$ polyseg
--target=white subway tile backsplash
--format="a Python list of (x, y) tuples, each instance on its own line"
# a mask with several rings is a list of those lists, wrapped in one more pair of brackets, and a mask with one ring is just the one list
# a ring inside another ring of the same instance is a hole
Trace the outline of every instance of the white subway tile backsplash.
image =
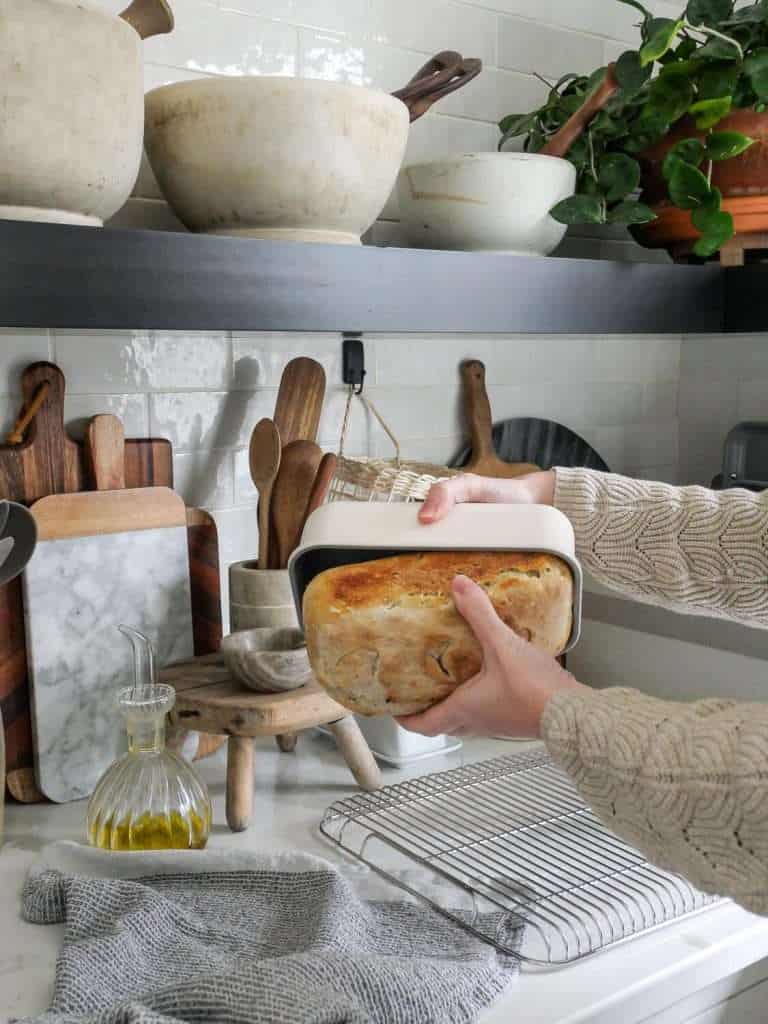
[(153, 332), (147, 337), (142, 337), (135, 342), (137, 358), (144, 366), (149, 390), (188, 390), (197, 388), (211, 390), (227, 387), (231, 378), (231, 343), (228, 335), (222, 332)]
[(152, 433), (169, 439), (177, 452), (214, 448), (239, 447), (248, 445), (253, 426), (262, 417), (271, 416), (274, 408), (275, 392), (265, 389), (254, 392), (223, 391), (219, 392), (155, 393), (150, 396), (150, 425)]
[(65, 423), (70, 434), (77, 439), (83, 439), (87, 423), (93, 416), (105, 413), (115, 415), (122, 421), (126, 437), (145, 437), (149, 435), (148, 400), (146, 394), (90, 394), (84, 395), (68, 394), (65, 399)]
[(221, 75), (292, 75), (296, 73), (298, 39), (297, 29), (293, 26), (224, 10), (200, 0), (185, 0), (176, 8), (176, 25), (172, 33), (153, 37), (145, 42), (145, 56), (150, 63)]
[(174, 488), (184, 499), (187, 505), (207, 508), (228, 507), (236, 504), (234, 492), (232, 459), (230, 449), (208, 449), (199, 451), (175, 454), (173, 462), (174, 480)]
[(256, 504), (258, 498), (258, 493), (251, 478), (249, 462), (249, 449), (241, 448), (232, 452), (232, 456), (234, 479), (234, 505)]
[[(237, 390), (253, 390), (258, 387), (279, 386), (282, 373), (287, 363), (294, 358), (300, 356), (310, 357), (323, 365), (326, 375), (326, 387), (331, 388), (342, 385), (342, 336), (334, 333), (301, 334), (264, 333), (238, 334), (233, 336), (233, 373), (231, 386)], [(366, 379), (370, 384), (375, 378), (374, 340), (365, 339), (366, 367), (370, 373)]]
[(591, 423), (596, 426), (609, 426), (624, 423), (640, 423), (643, 417), (643, 385), (636, 381), (600, 381), (586, 383), (583, 390), (585, 409)]
[(411, 0), (370, 0), (371, 8), (369, 31), (376, 40), (391, 46), (415, 50), (431, 55), (443, 50), (460, 51), (465, 57), (478, 57), (489, 66), (497, 63), (497, 17), (492, 12), (445, 0), (420, 0), (416, 3)]
[(536, 73), (554, 80), (567, 73), (588, 74), (603, 64), (603, 39), (515, 18), (502, 17), (499, 24), (499, 65), (504, 68), (527, 73)]
[(363, 34), (368, 28), (370, 23), (369, 0), (220, 0), (221, 9), (241, 12), (249, 15), (290, 22), (295, 25), (315, 28), (327, 31), (355, 34)]
[(23, 370), (31, 363), (38, 360), (50, 360), (52, 353), (48, 332), (29, 329), (12, 329), (0, 329), (0, 394), (20, 395), (20, 377)]
[(299, 74), (302, 78), (333, 81), (362, 86), (366, 84), (366, 46), (364, 42), (351, 41), (346, 37), (325, 31), (301, 30), (299, 37), (300, 41)]
[(170, 332), (116, 332), (112, 333), (55, 331), (53, 335), (56, 358), (64, 371), (70, 392), (83, 394), (173, 389), (188, 390), (193, 388), (214, 389), (227, 387), (231, 376), (231, 351), (229, 337), (222, 333)]
[(68, 392), (79, 394), (100, 394), (138, 392), (146, 390), (148, 386), (145, 354), (151, 340), (148, 332), (63, 331), (57, 330), (52, 332), (53, 349), (56, 361), (65, 374)]
[(768, 371), (765, 377), (741, 382), (738, 388), (738, 415), (740, 419), (763, 420), (768, 421)]

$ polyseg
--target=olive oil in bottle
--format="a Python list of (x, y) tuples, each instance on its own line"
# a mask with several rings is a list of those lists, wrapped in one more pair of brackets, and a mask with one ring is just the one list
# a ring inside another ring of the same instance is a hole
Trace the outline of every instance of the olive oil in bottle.
[(90, 843), (102, 849), (124, 851), (174, 849), (201, 849), (206, 845), (211, 823), (211, 804), (205, 785), (191, 765), (165, 747), (165, 718), (174, 705), (175, 693), (172, 687), (155, 683), (153, 650), (148, 639), (134, 630), (120, 626), (121, 631), (131, 639), (134, 651), (135, 684), (120, 691), (117, 704), (125, 720), (128, 738), (128, 751), (111, 765), (100, 779), (90, 799), (87, 814), (87, 830)]

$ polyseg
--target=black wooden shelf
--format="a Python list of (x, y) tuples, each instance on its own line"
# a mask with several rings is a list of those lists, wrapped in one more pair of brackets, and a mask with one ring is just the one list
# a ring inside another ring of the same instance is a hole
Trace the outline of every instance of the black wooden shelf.
[(447, 252), (272, 242), (176, 233), (100, 229), (0, 221), (0, 327), (287, 331), (625, 334), (632, 333), (717, 333), (726, 327), (724, 278), (719, 266), (694, 267), (540, 258), (504, 254)]

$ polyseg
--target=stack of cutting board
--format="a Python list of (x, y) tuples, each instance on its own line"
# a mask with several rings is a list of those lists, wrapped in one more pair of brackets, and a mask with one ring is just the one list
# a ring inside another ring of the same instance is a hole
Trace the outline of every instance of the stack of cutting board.
[[(187, 616), (191, 610), (191, 638), (188, 634), (182, 649), (200, 655), (217, 651), (221, 637), (218, 547), (215, 524), (205, 511), (185, 508), (181, 499), (167, 491), (173, 484), (171, 444), (161, 439), (123, 439), (120, 424), (107, 416), (87, 447), (68, 438), (64, 428), (64, 377), (59, 369), (51, 363), (35, 363), (21, 376), (24, 405), (31, 405), (42, 384), (48, 391), (21, 445), (0, 445), (0, 496), (30, 505), (41, 527), (40, 553), (45, 555), (61, 542), (56, 579), (62, 581), (75, 561), (63, 556), (66, 545), (85, 539), (92, 553), (103, 550), (105, 559), (119, 548), (114, 536), (135, 532), (149, 535), (154, 529), (175, 530), (175, 557), (180, 558), (179, 537), (187, 535)], [(33, 771), (33, 734), (30, 713), (30, 690), (21, 580), (0, 588), (0, 699), (5, 726), (8, 791), (17, 799), (26, 802), (42, 799)], [(48, 642), (43, 646), (40, 631), (45, 603), (38, 604), (42, 562), (36, 552), (27, 575), (30, 599), (30, 653), (47, 681), (79, 678), (84, 661), (75, 656), (72, 633), (53, 634), (50, 617)], [(62, 654), (52, 675), (46, 651), (63, 651), (72, 650), (71, 660)], [(165, 519), (173, 507), (173, 524), (157, 524), (158, 506), (163, 506)], [(129, 652), (119, 649), (119, 634), (114, 645), (123, 665), (129, 664)], [(180, 650), (178, 638), (169, 640), (169, 658)], [(46, 736), (52, 735), (48, 718), (42, 727), (39, 714), (37, 724)], [(40, 707), (50, 708), (50, 691), (41, 696)], [(135, 605), (117, 604), (125, 617)], [(133, 560), (126, 557), (121, 572)], [(81, 594), (80, 608), (88, 607)], [(87, 493), (98, 488), (105, 494)], [(101, 582), (109, 582), (106, 570)], [(173, 626), (168, 636), (178, 635)]]

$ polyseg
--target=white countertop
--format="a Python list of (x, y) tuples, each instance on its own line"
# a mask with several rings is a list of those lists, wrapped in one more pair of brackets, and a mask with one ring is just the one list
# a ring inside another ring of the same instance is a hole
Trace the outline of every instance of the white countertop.
[[(665, 1021), (685, 1021), (706, 1008), (768, 975), (768, 966), (752, 967), (768, 955), (768, 920), (756, 918), (727, 903), (568, 967), (548, 970), (525, 968), (501, 999), (483, 1016), (483, 1024), (584, 1024), (635, 1024), (678, 1004)], [(337, 851), (320, 834), (317, 827), (325, 807), (354, 791), (354, 784), (330, 740), (316, 733), (301, 736), (296, 754), (280, 754), (272, 740), (257, 741), (255, 809), (251, 828), (242, 834), (231, 834), (224, 823), (224, 763), (221, 753), (201, 764), (214, 801), (214, 827), (209, 847), (229, 847), (265, 851), (295, 847), (336, 861)], [(57, 839), (83, 840), (85, 803), (6, 807), (6, 842), (0, 851), (0, 1021), (42, 1011), (48, 1006), (62, 927), (29, 925), (19, 918), (20, 892), (28, 868), (42, 846)], [(458, 752), (419, 762), (405, 771), (384, 768), (385, 784), (522, 749), (523, 745), (495, 741), (470, 741)]]

